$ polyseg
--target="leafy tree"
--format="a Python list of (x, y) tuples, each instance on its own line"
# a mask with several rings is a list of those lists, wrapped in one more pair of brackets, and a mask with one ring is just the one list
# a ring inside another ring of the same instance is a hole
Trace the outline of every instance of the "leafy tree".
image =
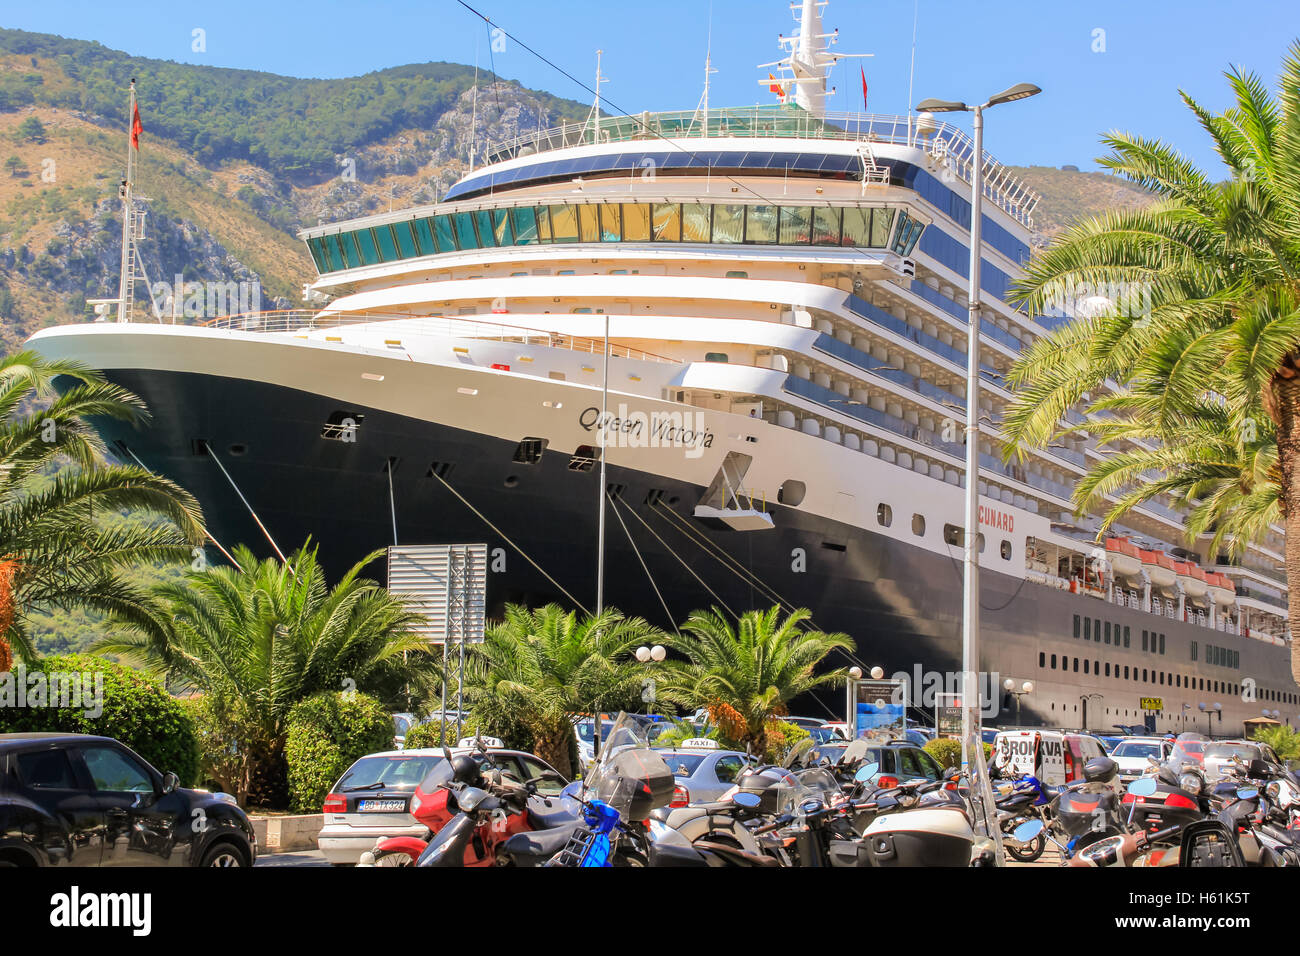
[(575, 714), (621, 706), (637, 697), (645, 671), (631, 657), (636, 645), (664, 641), (664, 634), (641, 618), (626, 618), (615, 609), (581, 617), (552, 603), (534, 611), (518, 605), (507, 606), (504, 620), (490, 629), (483, 643), (473, 646), (466, 667), (465, 694), (470, 708), (488, 733), (494, 733), (494, 719), (503, 709), (528, 728), (534, 738), (535, 752), (565, 776), (572, 776), (570, 756), (573, 745)]
[[(1237, 553), (1279, 519), (1284, 520), (1287, 578), (1293, 592), (1300, 593), (1300, 259), (1300, 45), (1297, 41), (1284, 59), (1279, 94), (1275, 99), (1257, 76), (1233, 70), (1226, 75), (1236, 103), (1222, 113), (1213, 113), (1184, 93), (1183, 98), (1232, 175), (1217, 184), (1167, 143), (1119, 133), (1104, 138), (1112, 153), (1101, 164), (1156, 194), (1157, 202), (1146, 208), (1118, 211), (1077, 223), (1030, 265), (1017, 290), (1017, 302), (1039, 313), (1071, 291), (1091, 290), (1087, 310), (1028, 349), (1008, 377), (1018, 392), (1003, 425), (1013, 443), (1040, 446), (1079, 424), (1062, 421), (1070, 408), (1083, 406), (1086, 427), (1119, 453), (1094, 465), (1075, 493), (1080, 510), (1112, 494), (1108, 522), (1154, 496), (1169, 495), (1192, 507), (1189, 533), (1213, 532), (1215, 545)], [(1300, 643), (1292, 643), (1292, 677), (1300, 685)], [(1300, 601), (1290, 611), (1290, 628), (1300, 634)]]
[[(29, 662), (37, 657), (26, 628), (29, 612), (46, 608), (81, 608), (131, 614), (148, 604), (147, 596), (128, 581), (123, 572), (137, 562), (190, 560), (192, 547), (202, 540), (199, 507), (191, 496), (173, 483), (136, 466), (106, 464), (103, 443), (86, 421), (94, 416), (139, 424), (148, 421), (148, 412), (137, 396), (106, 382), (100, 374), (72, 361), (48, 360), (29, 350), (0, 360), (0, 670), (6, 669), (11, 647)], [(124, 508), (140, 509), (153, 517), (146, 521), (107, 522), (102, 518)], [(58, 376), (69, 384), (59, 396), (52, 386)], [(64, 460), (70, 463), (50, 479), (45, 473)]]
[(853, 650), (854, 642), (846, 635), (803, 630), (800, 625), (812, 616), (806, 609), (796, 610), (782, 618), (782, 608), (775, 606), (766, 611), (749, 611), (742, 615), (734, 628), (718, 609), (694, 612), (682, 626), (682, 634), (664, 639), (685, 661), (666, 661), (658, 688), (659, 697), (689, 709), (708, 708), (711, 723), (718, 725), (723, 736), (756, 753), (766, 753), (773, 721), (787, 714), (787, 702), (818, 687), (844, 682), (846, 670), (836, 669), (817, 674), (814, 669), (834, 650)]
[(179, 690), (200, 692), (210, 700), (215, 738), (232, 737), (247, 757), (240, 786), (253, 804), (284, 807), (287, 797), (285, 752), (289, 712), (301, 700), (324, 691), (359, 690), (389, 704), (400, 700), (407, 684), (426, 693), (434, 684), (438, 668), (426, 642), (412, 629), (418, 618), (401, 599), (359, 573), (382, 552), (368, 554), (330, 588), (310, 542), (281, 562), (275, 559), (260, 560), (244, 545), (231, 551), (237, 567), (221, 566), (187, 573), (183, 582), (155, 585), (145, 606), (113, 614), (113, 632), (96, 647), (138, 661)]
[(46, 143), (46, 131), (44, 126), (36, 116), (30, 116), (21, 122), (16, 131), (16, 135), (20, 141), (26, 141), (41, 144)]
[(16, 155), (11, 155), (6, 159), (4, 164), (5, 168), (10, 174), (11, 177), (17, 177), (26, 171), (25, 165), (22, 159)]

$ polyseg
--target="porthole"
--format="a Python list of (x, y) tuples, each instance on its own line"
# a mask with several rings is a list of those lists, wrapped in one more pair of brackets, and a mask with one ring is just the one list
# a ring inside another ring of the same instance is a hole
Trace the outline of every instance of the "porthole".
[(245, 455), (247, 452), (247, 445), (243, 443), (236, 443), (230, 445), (228, 448), (228, 453), (234, 457), (239, 457)]
[(806, 493), (806, 483), (793, 479), (787, 479), (780, 487), (778, 491), (778, 502), (785, 505), (798, 506), (804, 500)]
[(1009, 541), (1003, 540), (1000, 545), (1000, 553), (1003, 560), (1011, 560), (1012, 556), (1012, 546)]
[(915, 536), (924, 536), (926, 528), (926, 524), (924, 516), (920, 514), (914, 514), (912, 520), (912, 531)]
[(877, 520), (879, 525), (883, 527), (890, 527), (892, 523), (892, 509), (890, 505), (882, 503), (878, 505), (877, 514)]
[(519, 481), (518, 476), (514, 475), (508, 475), (504, 481), (504, 486), (507, 488), (513, 488), (517, 486)]

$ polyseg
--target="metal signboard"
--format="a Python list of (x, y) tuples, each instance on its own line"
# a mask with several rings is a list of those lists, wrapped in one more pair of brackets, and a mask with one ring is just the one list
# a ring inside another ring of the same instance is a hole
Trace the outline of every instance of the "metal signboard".
[(856, 738), (871, 730), (878, 729), (897, 730), (900, 734), (905, 728), (905, 689), (903, 681), (863, 679), (849, 682), (849, 698), (851, 705), (849, 719), (852, 736)]
[(482, 544), (392, 546), (388, 548), (388, 591), (404, 598), (409, 607), (422, 616), (424, 622), (416, 629), (432, 643), (480, 642), (484, 639), (487, 567), (487, 544)]

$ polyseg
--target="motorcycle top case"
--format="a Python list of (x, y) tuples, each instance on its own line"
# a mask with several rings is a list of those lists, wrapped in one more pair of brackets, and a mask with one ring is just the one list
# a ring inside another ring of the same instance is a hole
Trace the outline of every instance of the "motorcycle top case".
[(964, 814), (951, 809), (919, 809), (878, 815), (868, 827), (863, 838), (874, 866), (895, 867), (969, 867), (974, 834)]
[[(641, 822), (649, 818), (651, 811), (668, 806), (671, 801), (676, 786), (674, 776), (660, 754), (651, 750), (638, 748), (625, 751), (615, 756), (611, 764), (609, 777), (617, 781), (616, 788), (624, 793), (630, 793), (631, 799), (627, 814), (629, 822)], [(605, 793), (606, 787), (602, 784), (600, 796), (607, 801), (613, 795)]]

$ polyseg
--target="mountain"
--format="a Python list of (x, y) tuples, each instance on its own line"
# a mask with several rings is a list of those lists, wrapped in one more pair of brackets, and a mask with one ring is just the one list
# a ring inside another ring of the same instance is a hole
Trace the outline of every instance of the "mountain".
[(1030, 187), (1043, 197), (1033, 214), (1035, 229), (1034, 244), (1040, 247), (1046, 245), (1072, 222), (1110, 209), (1140, 207), (1154, 202), (1154, 196), (1143, 189), (1116, 176), (1099, 172), (1081, 172), (1075, 167), (1010, 167)]

